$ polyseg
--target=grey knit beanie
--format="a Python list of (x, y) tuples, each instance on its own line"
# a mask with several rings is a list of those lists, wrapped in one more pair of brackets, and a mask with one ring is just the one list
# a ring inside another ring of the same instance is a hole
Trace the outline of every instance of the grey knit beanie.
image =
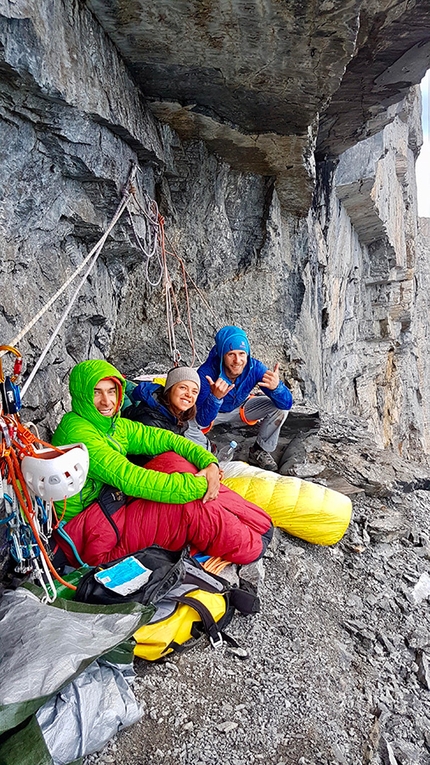
[(172, 369), (168, 372), (164, 389), (166, 391), (174, 385), (180, 382), (185, 381), (191, 381), (195, 383), (200, 391), (201, 384), (199, 375), (195, 369), (188, 367), (177, 367)]

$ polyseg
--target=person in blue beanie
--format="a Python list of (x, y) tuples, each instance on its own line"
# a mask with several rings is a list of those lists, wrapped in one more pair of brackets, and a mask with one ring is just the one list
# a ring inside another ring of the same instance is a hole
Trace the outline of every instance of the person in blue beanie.
[[(251, 356), (249, 340), (245, 332), (237, 326), (225, 326), (216, 333), (215, 345), (211, 350), (206, 360), (197, 370), (201, 383), (200, 392), (196, 403), (197, 411), (196, 420), (202, 428), (229, 422), (242, 422), (251, 425), (261, 422), (256, 441), (249, 449), (248, 463), (267, 470), (277, 471), (277, 464), (272, 455), (277, 445), (281, 428), (293, 403), (292, 394), (285, 384), (280, 381), (278, 362), (272, 371), (260, 361)], [(249, 395), (257, 385), (265, 395)]]

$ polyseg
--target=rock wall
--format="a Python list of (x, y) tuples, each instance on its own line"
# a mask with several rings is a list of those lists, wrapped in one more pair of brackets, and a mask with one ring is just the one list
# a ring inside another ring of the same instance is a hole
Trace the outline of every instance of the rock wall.
[[(333, 177), (334, 194), (331, 198), (328, 213), (318, 216), (322, 225), (319, 251), (326, 254), (322, 264), (324, 270), (323, 345), (323, 394), (335, 412), (355, 411), (370, 423), (380, 445), (419, 453), (426, 445), (423, 431), (416, 344), (418, 327), (426, 322), (426, 314), (422, 307), (422, 296), (416, 280), (421, 279), (425, 256), (417, 254), (429, 248), (424, 238), (418, 238), (414, 163), (421, 140), (418, 94), (411, 92), (409, 97), (393, 108), (394, 118), (382, 132), (361, 142), (342, 155)], [(417, 355), (427, 355), (426, 342), (421, 334), (422, 345)]]
[[(281, 205), (273, 178), (235, 169), (197, 139), (181, 140), (171, 127), (159, 123), (147, 107), (118, 52), (84, 4), (57, 0), (17, 4), (0, 1), (0, 165), (2, 258), (0, 264), (0, 342), (10, 343), (78, 267), (109, 224), (118, 204), (132, 162), (137, 164), (136, 199), (144, 207), (148, 196), (156, 200), (164, 218), (167, 241), (166, 262), (179, 306), (172, 309), (177, 347), (184, 362), (198, 364), (212, 344), (213, 334), (222, 323), (240, 323), (249, 333), (254, 353), (272, 365), (277, 359), (297, 401), (335, 412), (352, 412), (368, 420), (380, 444), (401, 450), (430, 451), (426, 428), (430, 411), (424, 385), (428, 345), (424, 324), (429, 238), (425, 223), (417, 227), (414, 163), (420, 143), (419, 98), (415, 90), (388, 110), (385, 129), (343, 153), (338, 162), (319, 161), (313, 205), (305, 217), (294, 215), (295, 203)], [(41, 423), (48, 434), (68, 405), (67, 380), (72, 365), (85, 358), (106, 357), (128, 375), (171, 367), (164, 296), (157, 258), (147, 264), (127, 215), (116, 227), (26, 395), (23, 417)], [(52, 335), (76, 286), (76, 281), (18, 343), (25, 360), (25, 379)], [(134, 203), (130, 209), (137, 233), (144, 237), (150, 225)], [(190, 343), (187, 321), (188, 302), (195, 342)]]

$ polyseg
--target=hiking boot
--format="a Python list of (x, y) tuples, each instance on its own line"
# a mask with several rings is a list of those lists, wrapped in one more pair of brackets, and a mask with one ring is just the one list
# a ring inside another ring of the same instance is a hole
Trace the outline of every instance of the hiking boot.
[(262, 469), (276, 472), (278, 468), (277, 464), (271, 454), (257, 445), (249, 448), (248, 463), (251, 465), (258, 467)]

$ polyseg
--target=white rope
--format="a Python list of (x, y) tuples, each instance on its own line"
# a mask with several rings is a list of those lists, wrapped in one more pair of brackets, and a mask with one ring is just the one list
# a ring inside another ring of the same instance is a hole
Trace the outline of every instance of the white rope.
[[(138, 210), (145, 217), (147, 222), (145, 228), (145, 240), (143, 244), (135, 228), (133, 217), (130, 210), (128, 212), (129, 217), (136, 242), (139, 248), (143, 253), (146, 259), (145, 264), (145, 278), (149, 285), (156, 288), (160, 283), (163, 277), (163, 266), (161, 254), (160, 233), (159, 212), (157, 203), (149, 197), (148, 193), (143, 189), (141, 193), (146, 204), (146, 209), (136, 197), (134, 200)], [(159, 275), (156, 281), (152, 281), (149, 274), (150, 263), (155, 255), (159, 266)]]
[[(89, 262), (89, 264), (48, 342), (31, 373), (22, 388), (21, 398), (23, 398), (47, 354), (51, 348), (97, 260), (110, 233), (129, 204), (133, 200), (139, 212), (146, 218), (145, 235), (143, 240), (137, 233), (130, 210), (128, 214), (136, 243), (145, 257), (145, 271), (146, 281), (153, 287), (157, 287), (164, 277), (165, 302), (169, 348), (175, 366), (182, 358), (177, 346), (175, 331), (175, 324), (182, 325), (193, 352), (193, 364), (195, 355), (201, 361), (187, 327), (180, 316), (175, 297), (174, 289), (167, 265), (167, 258), (163, 256), (160, 232), (159, 212), (157, 203), (151, 199), (145, 190), (141, 191), (146, 205), (141, 205), (132, 186), (138, 168), (134, 164), (131, 169), (122, 199), (106, 231), (75, 271), (34, 317), (8, 344), (13, 347), (21, 340), (58, 299), (81, 272)], [(193, 280), (187, 272), (181, 258), (175, 256), (181, 264), (185, 274), (185, 279), (189, 279), (204, 304), (216, 319), (216, 315)], [(160, 273), (156, 281), (151, 281), (149, 274), (150, 262), (158, 261)], [(172, 298), (175, 302), (178, 318), (174, 320)], [(6, 351), (0, 352), (1, 357)]]
[[(150, 221), (151, 225), (147, 224), (146, 229), (147, 242), (143, 244), (135, 228), (134, 221), (129, 209), (128, 212), (129, 217), (136, 243), (146, 259), (145, 264), (145, 278), (149, 285), (156, 288), (161, 282), (163, 275), (163, 266), (160, 254), (159, 233), (159, 228), (158, 219), (155, 225)], [(159, 276), (155, 282), (151, 281), (149, 274), (149, 266), (155, 254), (156, 256), (160, 270)], [(145, 215), (144, 209), (140, 206), (139, 207)], [(147, 243), (150, 249), (148, 250), (145, 246)]]
[[(93, 258), (79, 283), (68, 304), (61, 318), (32, 371), (22, 388), (21, 395), (22, 400), (30, 385), (52, 345), (76, 300), (82, 287), (86, 281), (100, 254), (107, 238), (128, 205), (130, 200), (130, 193), (128, 187), (106, 231), (91, 252)], [(130, 174), (128, 185), (130, 184), (135, 172), (135, 168), (133, 168)], [(88, 262), (88, 256), (85, 261)]]
[[(71, 283), (79, 274), (100, 246), (102, 242), (102, 247), (107, 237), (123, 212), (122, 207), (124, 203), (124, 198), (123, 198), (106, 232), (88, 254), (84, 260), (76, 270), (25, 327), (7, 344), (11, 346), (15, 347), (19, 342), (49, 309), (63, 293)], [(126, 189), (134, 178), (137, 169), (134, 164), (129, 174)], [(129, 192), (127, 192), (127, 205), (129, 201)], [(1, 351), (0, 356), (3, 356), (6, 351)]]

